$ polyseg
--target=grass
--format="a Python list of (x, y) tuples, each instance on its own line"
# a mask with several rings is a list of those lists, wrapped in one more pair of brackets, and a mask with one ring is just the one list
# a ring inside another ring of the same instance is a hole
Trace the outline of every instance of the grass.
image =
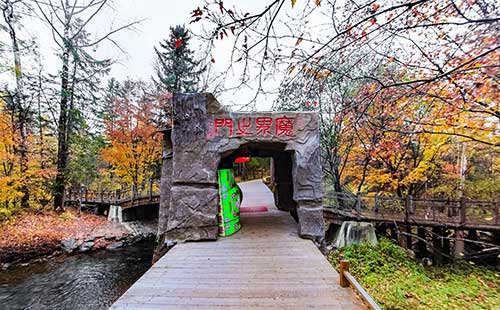
[(408, 255), (405, 250), (386, 239), (381, 239), (378, 246), (372, 247), (367, 244), (358, 244), (332, 251), (328, 258), (334, 267), (338, 269), (339, 259), (348, 259), (350, 263), (350, 272), (376, 301), (384, 309), (486, 309), (495, 309), (500, 310), (500, 273), (486, 268), (466, 263), (457, 264), (439, 267), (425, 267)]

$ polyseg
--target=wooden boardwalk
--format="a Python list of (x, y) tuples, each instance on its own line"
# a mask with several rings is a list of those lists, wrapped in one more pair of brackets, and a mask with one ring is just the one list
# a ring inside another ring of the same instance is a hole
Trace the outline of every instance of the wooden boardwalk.
[[(113, 305), (111, 309), (251, 309), (365, 309), (351, 289), (339, 287), (339, 275), (330, 265), (326, 259), (311, 241), (298, 238), (297, 225), (289, 214), (276, 210), (269, 201), (268, 206), (269, 212), (241, 214), (242, 230), (231, 237), (221, 238), (214, 242), (197, 242), (180, 244), (176, 246), (163, 257), (144, 275)], [(255, 197), (250, 203), (263, 203), (263, 196)], [(254, 188), (262, 185), (256, 183), (249, 186)]]

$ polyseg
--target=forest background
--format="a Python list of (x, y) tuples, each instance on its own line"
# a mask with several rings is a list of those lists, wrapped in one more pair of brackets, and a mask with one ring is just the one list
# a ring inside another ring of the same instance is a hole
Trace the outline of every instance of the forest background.
[[(499, 27), (500, 5), (494, 1), (366, 1), (362, 3), (326, 1), (269, 1), (268, 5), (250, 12), (221, 1), (198, 1), (183, 26), (165, 27), (165, 39), (150, 47), (156, 55), (150, 78), (118, 80), (109, 75), (116, 60), (98, 57), (103, 40), (114, 46), (113, 35), (142, 26), (140, 21), (125, 23), (99, 35), (93, 34), (89, 25), (113, 2), (102, 0), (53, 2), (2, 0), (0, 4), (1, 15), (0, 69), (10, 82), (0, 84), (0, 220), (27, 213), (64, 209), (64, 189), (77, 188), (105, 191), (145, 188), (153, 180), (158, 180), (162, 156), (160, 129), (168, 125), (170, 99), (174, 92), (208, 91), (219, 94), (240, 89), (252, 89), (252, 96), (240, 100), (246, 104), (228, 107), (234, 109), (257, 110), (260, 98), (273, 98), (273, 110), (318, 110), (321, 121), (322, 160), (325, 183), (330, 190), (355, 194), (359, 192), (391, 196), (458, 198), (492, 200), (500, 197), (500, 178)], [(38, 44), (39, 40), (51, 40), (59, 63), (56, 75), (45, 68)], [(50, 38), (34, 38), (24, 24), (35, 18), (45, 25), (51, 34)], [(229, 43), (228, 57), (216, 54), (216, 46)], [(231, 58), (225, 70), (213, 70), (223, 57)], [(189, 32), (188, 27), (196, 27), (197, 33)]]

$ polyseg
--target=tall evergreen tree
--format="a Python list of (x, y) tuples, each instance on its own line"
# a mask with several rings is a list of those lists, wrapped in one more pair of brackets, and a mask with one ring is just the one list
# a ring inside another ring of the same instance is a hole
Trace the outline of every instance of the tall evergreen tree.
[(155, 66), (156, 76), (152, 79), (159, 91), (167, 91), (171, 93), (178, 92), (194, 92), (198, 90), (197, 88), (200, 74), (205, 70), (200, 67), (200, 61), (195, 60), (193, 56), (194, 52), (189, 47), (191, 37), (188, 29), (184, 26), (179, 25), (170, 28), (170, 33), (169, 38), (159, 42), (159, 48), (154, 47), (157, 57), (157, 61)]

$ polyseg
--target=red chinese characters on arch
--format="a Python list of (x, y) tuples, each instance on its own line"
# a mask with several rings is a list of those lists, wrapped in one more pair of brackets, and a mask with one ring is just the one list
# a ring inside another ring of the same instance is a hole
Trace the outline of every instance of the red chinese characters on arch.
[(268, 137), (295, 137), (294, 117), (283, 116), (281, 117), (273, 117), (264, 116), (255, 118), (249, 117), (244, 117), (234, 120), (230, 118), (215, 118), (213, 124), (216, 136), (220, 136), (229, 135), (229, 137), (259, 136)]

